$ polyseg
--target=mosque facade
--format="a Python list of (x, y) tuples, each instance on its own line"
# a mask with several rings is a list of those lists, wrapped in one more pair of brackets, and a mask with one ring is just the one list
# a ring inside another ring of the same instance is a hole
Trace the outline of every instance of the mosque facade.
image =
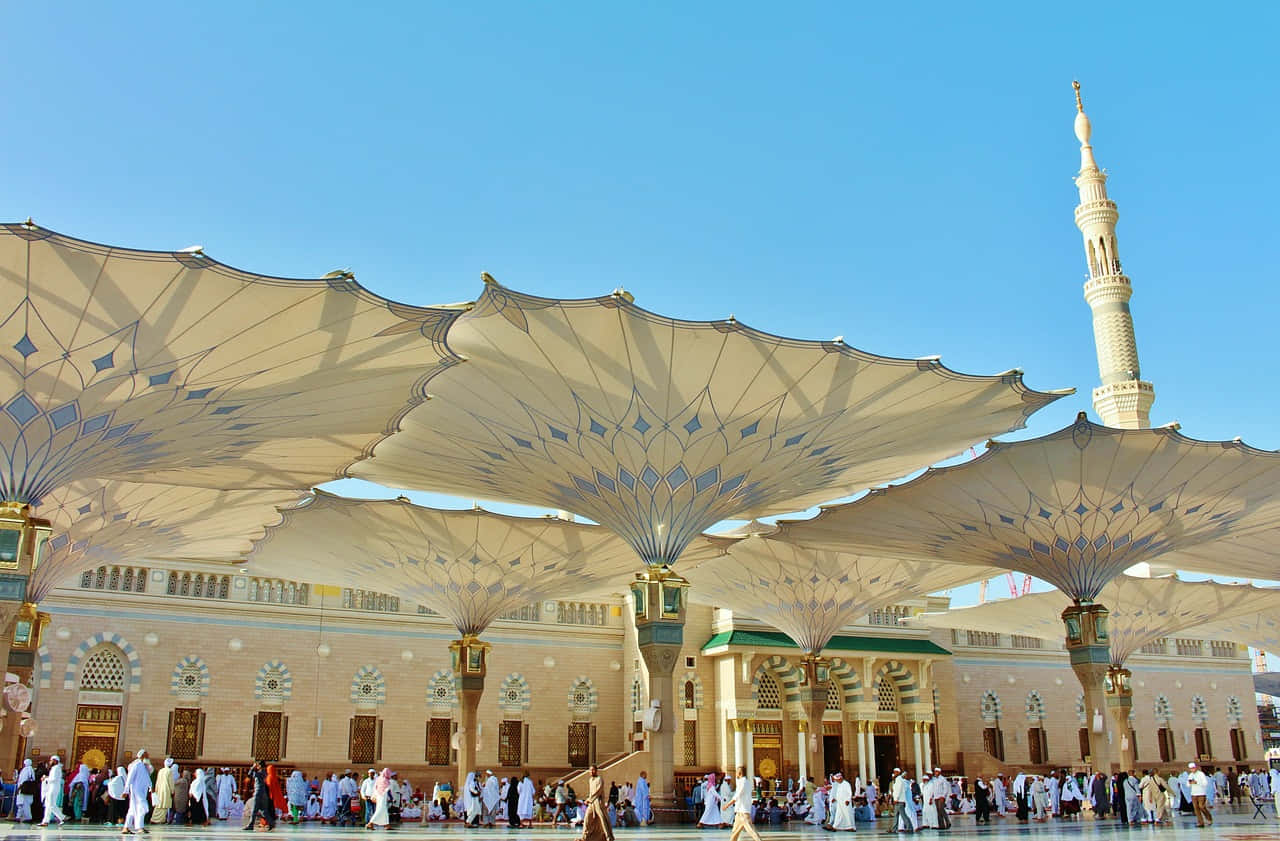
[[(95, 749), (115, 763), (142, 747), (202, 765), (242, 765), (253, 756), (318, 773), (377, 765), (394, 767), (416, 783), (453, 778), (457, 754), (450, 742), (460, 715), (448, 644), (457, 634), (447, 621), (414, 604), (376, 593), (171, 565), (167, 567), (98, 567), (48, 597), (29, 651), (15, 650), (12, 669), (34, 686), (37, 733), (14, 744), (15, 755), (81, 757)], [(982, 773), (1015, 768), (1084, 767), (1082, 729), (1094, 726), (1061, 643), (984, 632), (914, 629), (899, 624), (902, 618), (947, 607), (946, 597), (930, 597), (884, 608), (844, 629), (829, 645), (833, 682), (820, 734), (826, 768), (885, 778), (894, 767), (941, 766), (950, 773)], [(478, 766), (496, 771), (528, 769), (535, 778), (566, 775), (594, 761), (607, 765), (606, 776), (633, 780), (647, 763), (644, 715), (651, 704), (628, 596), (614, 595), (587, 600), (548, 600), (504, 616), (490, 628), (489, 678), (480, 711)], [(799, 701), (801, 653), (785, 636), (753, 619), (698, 603), (689, 607), (684, 646), (664, 714), (676, 716), (676, 783), (744, 763), (765, 777), (794, 778), (802, 772), (807, 723)], [(1192, 638), (1155, 642), (1129, 661), (1134, 677), (1133, 738), (1139, 765), (1171, 768), (1190, 760), (1228, 768), (1262, 762), (1262, 741), (1246, 647)]]

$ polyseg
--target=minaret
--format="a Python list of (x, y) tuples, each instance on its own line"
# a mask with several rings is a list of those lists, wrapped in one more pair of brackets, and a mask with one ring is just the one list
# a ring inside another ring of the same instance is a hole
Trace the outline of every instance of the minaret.
[(1125, 428), (1150, 428), (1150, 408), (1154, 400), (1154, 386), (1141, 378), (1132, 316), (1128, 302), (1132, 294), (1130, 279), (1122, 272), (1115, 231), (1118, 214), (1116, 203), (1108, 198), (1106, 190), (1106, 173), (1097, 166), (1090, 143), (1091, 125), (1082, 105), (1079, 82), (1073, 82), (1077, 107), (1074, 130), (1081, 144), (1081, 168), (1075, 180), (1081, 203), (1075, 208), (1075, 223), (1082, 233), (1089, 272), (1083, 295), (1091, 308), (1101, 385), (1093, 390), (1093, 407), (1106, 426)]

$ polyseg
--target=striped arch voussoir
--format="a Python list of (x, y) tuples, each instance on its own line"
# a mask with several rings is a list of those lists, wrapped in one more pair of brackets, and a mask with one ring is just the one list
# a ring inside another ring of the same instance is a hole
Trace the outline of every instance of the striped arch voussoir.
[(853, 665), (839, 658), (834, 658), (831, 663), (830, 672), (831, 680), (841, 694), (843, 705), (847, 705), (863, 701), (863, 688), (858, 673)]
[[(592, 681), (587, 676), (580, 676), (571, 683), (567, 695), (567, 708), (569, 712), (580, 712), (595, 713), (598, 709), (598, 693)], [(585, 693), (586, 699), (584, 708), (579, 706), (577, 699), (580, 693)]]
[(210, 670), (203, 659), (194, 655), (188, 655), (179, 660), (171, 673), (170, 682), (170, 693), (177, 696), (182, 689), (181, 680), (184, 672), (189, 668), (194, 667), (198, 669), (200, 674), (199, 696), (208, 696), (210, 685)]
[(758, 700), (757, 694), (758, 676), (763, 672), (769, 672), (778, 680), (782, 691), (784, 706), (793, 707), (798, 707), (800, 702), (799, 693), (802, 676), (800, 669), (779, 655), (772, 655), (760, 663), (753, 678), (752, 689), (752, 700)]
[(521, 713), (528, 710), (531, 706), (531, 692), (528, 682), (521, 673), (511, 673), (502, 682), (498, 696), (498, 705), (502, 711), (510, 713)]
[(53, 665), (51, 654), (46, 646), (42, 644), (37, 650), (37, 658), (39, 663), (38, 678), (40, 688), (50, 688), (51, 684)]
[(896, 660), (890, 660), (881, 666), (876, 675), (877, 680), (886, 677), (895, 683), (898, 691), (900, 703), (913, 703), (919, 701), (919, 689), (914, 676), (904, 664)]
[(102, 644), (116, 645), (125, 655), (129, 669), (128, 691), (132, 693), (140, 692), (141, 686), (141, 661), (137, 650), (122, 636), (113, 632), (99, 632), (87, 638), (78, 645), (69, 658), (64, 675), (63, 689), (75, 689), (77, 685), (77, 673), (87, 654), (93, 649)]
[[(379, 669), (372, 665), (367, 664), (360, 667), (353, 675), (350, 687), (350, 701), (355, 704), (368, 704), (381, 705), (386, 701), (386, 684), (384, 676)], [(371, 685), (373, 691), (371, 695), (363, 694), (362, 687), (367, 684)]]
[(287, 701), (291, 698), (292, 686), (292, 676), (286, 664), (278, 659), (263, 664), (255, 677), (254, 686), (254, 698), (261, 699), (266, 688), (265, 683), (271, 672), (279, 672), (281, 679), (281, 700)]
[(677, 685), (679, 688), (678, 706), (684, 707), (684, 688), (687, 683), (692, 683), (693, 687), (693, 707), (695, 710), (703, 708), (703, 685), (699, 676), (694, 671), (687, 671), (680, 679)]

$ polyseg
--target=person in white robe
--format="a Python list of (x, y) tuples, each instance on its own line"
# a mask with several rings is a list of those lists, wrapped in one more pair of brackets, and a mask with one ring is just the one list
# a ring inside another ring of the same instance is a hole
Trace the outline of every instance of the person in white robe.
[(998, 773), (996, 778), (992, 783), (992, 787), (994, 794), (994, 802), (995, 810), (998, 816), (1003, 817), (1007, 815), (1008, 809), (1008, 793), (1007, 784), (1003, 773)]
[(534, 818), (536, 789), (529, 776), (525, 774), (518, 785), (518, 795), (517, 814), (521, 821), (530, 821)]
[(501, 801), (499, 779), (490, 771), (486, 771), (486, 778), (482, 792), (482, 803), (483, 815), (481, 823), (487, 827), (495, 826), (498, 808)]
[(823, 825), (827, 816), (827, 791), (826, 787), (814, 788), (813, 801), (804, 819), (806, 823), (819, 826)]
[(1080, 804), (1083, 799), (1083, 795), (1074, 776), (1068, 773), (1064, 775), (1060, 796), (1060, 809), (1063, 816), (1075, 819), (1080, 819)]
[(320, 790), (320, 801), (319, 818), (325, 823), (331, 822), (336, 818), (338, 795), (337, 774), (331, 774), (322, 784)]
[(653, 816), (650, 795), (650, 787), (647, 778), (647, 772), (641, 771), (635, 787), (634, 802), (636, 814), (642, 826), (647, 825), (652, 822)]
[(1047, 821), (1051, 815), (1051, 806), (1047, 789), (1043, 778), (1037, 775), (1031, 778), (1028, 788), (1029, 793), (1028, 797), (1033, 811), (1033, 820), (1040, 822)]
[(1061, 815), (1061, 791), (1060, 782), (1056, 772), (1052, 772), (1050, 776), (1044, 781), (1049, 795), (1052, 813), (1055, 815)]
[(129, 805), (122, 834), (141, 833), (145, 831), (145, 823), (150, 810), (149, 796), (152, 786), (150, 771), (147, 761), (148, 752), (144, 749), (138, 751), (134, 760), (129, 766), (126, 777), (125, 790)]
[(63, 771), (59, 757), (55, 755), (50, 759), (51, 765), (42, 785), (42, 801), (44, 805), (44, 816), (40, 826), (48, 826), (51, 819), (56, 820), (59, 825), (67, 822), (62, 810), (63, 786)]
[(230, 806), (235, 786), (233, 777), (227, 767), (221, 767), (215, 781), (216, 787), (216, 796), (215, 815), (220, 820), (227, 820), (230, 816)]
[[(725, 774), (722, 778), (718, 789), (721, 807), (722, 827), (727, 827), (731, 822), (731, 814), (724, 805), (734, 796), (735, 788), (729, 774)], [(757, 789), (763, 792), (763, 785), (758, 785)]]
[(721, 800), (714, 774), (708, 774), (702, 787), (703, 811), (697, 823), (698, 828), (715, 827), (721, 827), (724, 823), (720, 809)]
[(35, 796), (29, 793), (25, 794), (21, 793), (23, 785), (29, 783), (34, 783), (35, 778), (32, 760), (28, 758), (23, 760), (23, 766), (15, 781), (16, 801), (16, 812), (15, 817), (18, 822), (28, 822), (32, 820), (31, 807)]
[(480, 782), (477, 778), (475, 772), (469, 772), (464, 785), (462, 804), (464, 820), (468, 826), (478, 826), (483, 814), (483, 802), (481, 798)]
[(922, 794), (921, 819), (921, 825), (925, 828), (938, 829), (940, 825), (937, 814), (936, 805), (933, 801), (932, 796), (934, 781), (932, 775), (927, 772), (923, 776), (923, 781), (920, 785)]
[(837, 831), (856, 831), (853, 801), (854, 794), (852, 785), (846, 780), (841, 772), (837, 772), (833, 777), (833, 782), (830, 797), (830, 829)]

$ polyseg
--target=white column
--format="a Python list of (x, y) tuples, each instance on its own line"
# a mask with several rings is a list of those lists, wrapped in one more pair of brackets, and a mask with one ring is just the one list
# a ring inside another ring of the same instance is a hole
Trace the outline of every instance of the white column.
[(921, 730), (923, 750), (923, 761), (927, 768), (932, 762), (932, 752), (931, 739), (928, 722), (921, 724)]
[(755, 773), (754, 750), (754, 729), (752, 721), (749, 719), (744, 722), (746, 726), (745, 740), (747, 761), (746, 766), (748, 775), (754, 777)]
[(913, 744), (915, 763), (915, 769), (918, 782), (923, 782), (923, 767), (921, 735), (918, 722), (912, 722), (913, 736)]
[(869, 771), (867, 759), (868, 755), (867, 742), (867, 734), (862, 721), (855, 722), (857, 729), (858, 773), (864, 784), (870, 781)]
[(808, 733), (802, 721), (800, 728), (797, 733), (797, 738), (799, 762), (799, 776), (802, 781), (808, 778), (807, 762), (807, 739)]
[(876, 781), (877, 786), (879, 785), (878, 778), (878, 770), (876, 764), (874, 736), (874, 721), (867, 721), (865, 737), (867, 757), (868, 778)]
[[(741, 765), (746, 766), (746, 753), (745, 740), (746, 736), (741, 719), (735, 719), (730, 722), (734, 732), (734, 747), (733, 764), (736, 772), (736, 767)], [(752, 774), (752, 769), (748, 768), (747, 773)]]

